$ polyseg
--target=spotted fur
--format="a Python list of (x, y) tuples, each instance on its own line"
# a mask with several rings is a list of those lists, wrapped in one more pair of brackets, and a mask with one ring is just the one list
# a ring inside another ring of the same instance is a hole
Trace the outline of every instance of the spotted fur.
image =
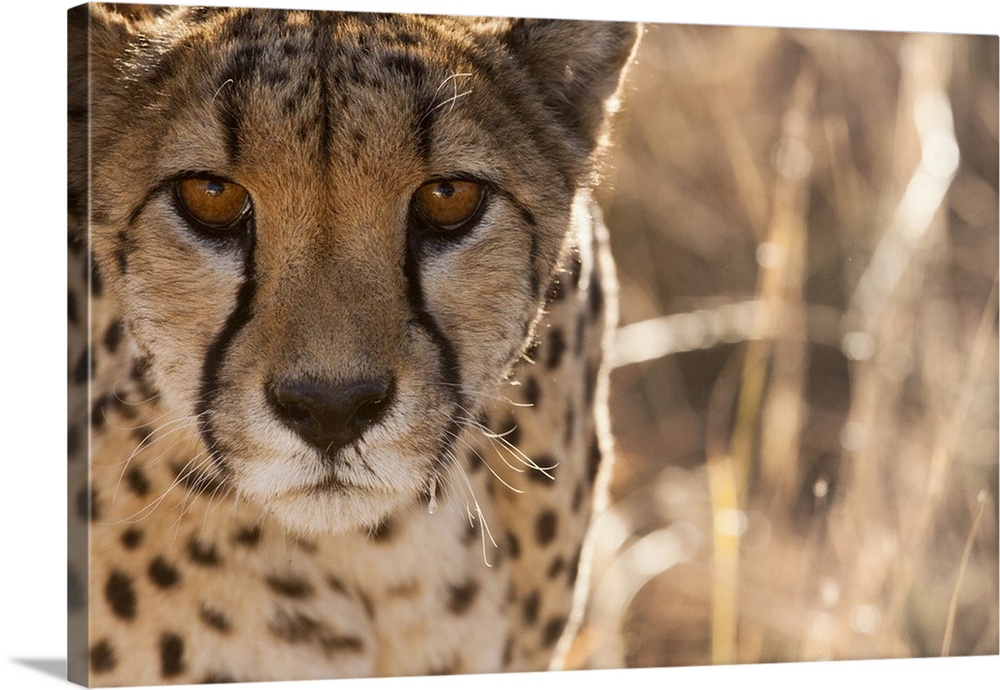
[[(573, 589), (586, 586), (585, 533), (609, 470), (602, 345), (614, 314), (614, 280), (599, 216), (589, 196), (608, 109), (636, 39), (635, 26), (609, 23), (345, 14), (215, 8), (92, 7), (70, 11), (69, 350), (71, 527), (71, 678), (94, 685), (184, 683), (545, 669), (574, 630)], [(223, 237), (200, 232), (178, 204), (177, 181), (195, 173), (229, 181), (248, 189), (253, 209), (245, 231)], [(430, 179), (473, 179), (486, 190), (481, 206), (456, 237), (423, 232), (414, 213), (413, 192)], [(272, 392), (281, 387), (344, 398), (372, 408), (344, 443), (320, 447)]]

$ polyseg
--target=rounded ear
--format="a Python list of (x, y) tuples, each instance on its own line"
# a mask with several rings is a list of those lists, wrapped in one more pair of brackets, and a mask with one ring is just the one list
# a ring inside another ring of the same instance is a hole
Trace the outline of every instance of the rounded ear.
[(108, 74), (113, 66), (113, 61), (120, 56), (131, 34), (127, 19), (95, 2), (70, 8), (67, 14), (67, 91), (68, 143), (67, 147), (70, 234), (81, 240), (86, 231), (89, 146), (88, 136), (92, 95), (102, 88), (100, 81), (101, 75)]
[(565, 20), (519, 19), (514, 21), (504, 38), (506, 44), (535, 78), (546, 103), (564, 123), (593, 146), (596, 142), (607, 116), (607, 101), (618, 92), (627, 65), (631, 60), (638, 42), (640, 25), (631, 23)]

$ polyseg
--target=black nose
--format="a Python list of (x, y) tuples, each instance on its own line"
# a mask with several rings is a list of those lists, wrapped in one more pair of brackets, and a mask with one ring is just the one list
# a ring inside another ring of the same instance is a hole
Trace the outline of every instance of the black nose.
[(360, 437), (365, 430), (381, 418), (392, 402), (393, 384), (391, 378), (381, 379), (362, 379), (339, 383), (309, 379), (268, 385), (267, 397), (281, 419), (307, 442), (326, 454), (330, 455)]

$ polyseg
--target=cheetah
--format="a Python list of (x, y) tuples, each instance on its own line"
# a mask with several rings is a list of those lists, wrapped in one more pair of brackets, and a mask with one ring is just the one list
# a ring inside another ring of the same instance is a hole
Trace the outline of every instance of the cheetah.
[(614, 272), (593, 191), (608, 123), (640, 30), (634, 24), (243, 9), (90, 4), (69, 11), (69, 265), (70, 679), (99, 686), (523, 671), (558, 668), (579, 621), (587, 573), (587, 530), (604, 497), (611, 453), (603, 350), (616, 317)]

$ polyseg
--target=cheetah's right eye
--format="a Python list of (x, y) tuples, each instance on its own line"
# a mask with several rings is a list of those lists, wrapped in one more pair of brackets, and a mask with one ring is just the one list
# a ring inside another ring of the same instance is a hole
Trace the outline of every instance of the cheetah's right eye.
[(426, 183), (416, 190), (414, 197), (415, 208), (435, 231), (446, 233), (460, 229), (475, 216), (482, 204), (486, 190), (483, 185), (475, 181), (455, 179), (453, 180), (437, 180)]
[(178, 180), (174, 187), (175, 195), (181, 209), (190, 220), (210, 232), (221, 234), (240, 230), (250, 211), (250, 196), (246, 189), (238, 184), (210, 176), (195, 176)]

